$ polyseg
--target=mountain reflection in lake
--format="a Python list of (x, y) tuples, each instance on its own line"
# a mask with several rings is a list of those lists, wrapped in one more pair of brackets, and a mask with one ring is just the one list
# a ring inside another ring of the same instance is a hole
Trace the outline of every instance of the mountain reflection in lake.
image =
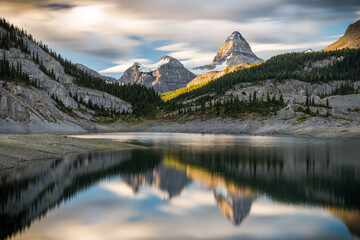
[(0, 238), (29, 239), (186, 239), (194, 238), (217, 239), (351, 239), (360, 236), (360, 142), (356, 140), (315, 140), (284, 137), (260, 137), (219, 135), (124, 133), (120, 134), (91, 135), (79, 137), (110, 139), (145, 146), (137, 149), (120, 151), (109, 151), (67, 156), (63, 159), (38, 163), (0, 172)]

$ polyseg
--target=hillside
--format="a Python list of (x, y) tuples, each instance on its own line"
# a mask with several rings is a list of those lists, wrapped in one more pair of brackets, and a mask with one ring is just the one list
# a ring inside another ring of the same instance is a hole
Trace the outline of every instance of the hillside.
[(251, 67), (251, 65), (245, 64), (240, 64), (229, 67), (222, 71), (212, 71), (198, 76), (188, 83), (186, 87), (177, 89), (177, 90), (165, 93), (161, 95), (161, 97), (163, 101), (167, 101), (177, 97), (182, 94), (192, 91), (198, 88), (200, 88), (204, 86), (208, 83), (212, 81), (216, 80), (225, 75), (245, 68)]
[(181, 92), (177, 91), (163, 95), (163, 99), (168, 98), (165, 109), (167, 113), (164, 117), (152, 123), (147, 123), (132, 127), (128, 131), (183, 132), (207, 133), (252, 134), (272, 134), (301, 135), (325, 137), (360, 137), (360, 71), (358, 67), (360, 63), (360, 49), (347, 50), (309, 53), (294, 53), (278, 55), (259, 65), (224, 75), (216, 80), (189, 87)]
[(351, 80), (355, 81), (360, 79), (360, 70), (358, 67), (360, 63), (360, 50), (346, 50), (331, 52), (299, 53), (291, 53), (278, 55), (257, 66), (245, 69), (225, 75), (217, 80), (211, 82), (200, 88), (185, 93), (172, 100), (172, 102), (180, 102), (207, 94), (213, 93), (217, 96), (220, 96), (237, 85), (243, 83), (257, 83), (271, 79), (275, 80), (279, 82), (289, 79), (295, 79), (312, 83), (327, 82), (337, 80)]
[(195, 86), (204, 82), (207, 82), (211, 80), (215, 80), (225, 75), (226, 74), (236, 71), (246, 68), (250, 67), (251, 65), (245, 63), (241, 63), (241, 64), (234, 65), (227, 68), (221, 71), (213, 71), (200, 75), (187, 84), (187, 87)]
[(344, 35), (338, 40), (323, 50), (324, 51), (328, 51), (344, 49), (353, 49), (360, 48), (360, 20), (350, 25), (349, 25)]
[(0, 132), (16, 132), (23, 133), (42, 132), (47, 133), (105, 131), (104, 127), (95, 123), (103, 118), (114, 119), (124, 114), (145, 115), (152, 115), (156, 104), (161, 101), (154, 91), (141, 86), (123, 86), (117, 83), (109, 83), (100, 76), (96, 76), (86, 67), (86, 71), (52, 51), (43, 43), (35, 41), (32, 36), (9, 23), (1, 18), (0, 25), (0, 53), (2, 57), (0, 61), (0, 83), (2, 87), (0, 91)]

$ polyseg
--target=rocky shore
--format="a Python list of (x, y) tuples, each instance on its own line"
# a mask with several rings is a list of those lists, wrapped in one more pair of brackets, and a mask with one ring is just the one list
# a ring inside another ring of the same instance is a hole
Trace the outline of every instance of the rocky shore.
[(120, 150), (134, 148), (135, 146), (127, 144), (105, 140), (83, 139), (74, 138), (61, 135), (8, 135), (0, 134), (0, 170), (16, 167), (17, 166), (35, 161), (55, 159), (65, 156), (66, 154), (105, 150)]

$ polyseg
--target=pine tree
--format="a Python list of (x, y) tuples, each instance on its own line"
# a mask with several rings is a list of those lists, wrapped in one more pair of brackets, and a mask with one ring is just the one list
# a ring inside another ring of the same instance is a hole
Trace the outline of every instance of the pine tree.
[(284, 103), (283, 95), (281, 93), (279, 100), (280, 104), (283, 105)]
[(327, 110), (326, 117), (327, 117), (331, 116), (330, 112), (331, 111)]

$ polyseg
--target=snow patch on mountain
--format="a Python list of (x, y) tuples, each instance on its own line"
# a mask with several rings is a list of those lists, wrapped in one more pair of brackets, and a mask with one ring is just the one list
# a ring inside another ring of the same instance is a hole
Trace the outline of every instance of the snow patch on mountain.
[(157, 63), (149, 65), (139, 64), (141, 63), (136, 63), (139, 67), (139, 71), (142, 72), (150, 72), (154, 71), (158, 69), (162, 66), (169, 63), (170, 61), (170, 57), (166, 56), (162, 58), (157, 62)]

